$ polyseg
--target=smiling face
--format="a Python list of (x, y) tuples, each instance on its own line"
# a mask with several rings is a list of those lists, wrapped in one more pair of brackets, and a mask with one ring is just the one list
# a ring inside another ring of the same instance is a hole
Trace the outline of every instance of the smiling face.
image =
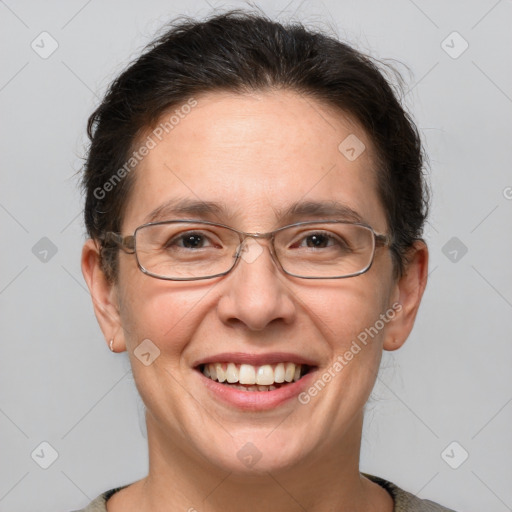
[[(363, 407), (373, 387), (383, 348), (397, 349), (408, 335), (417, 306), (383, 319), (394, 303), (405, 299), (394, 279), (390, 250), (377, 247), (373, 264), (367, 273), (346, 279), (307, 280), (285, 275), (272, 260), (267, 241), (249, 243), (254, 256), (242, 258), (231, 273), (214, 279), (182, 282), (158, 280), (140, 272), (134, 256), (120, 251), (118, 284), (95, 291), (108, 314), (97, 313), (107, 339), (115, 337), (116, 350), (128, 349), (137, 387), (147, 408), (150, 458), (164, 460), (168, 454), (240, 474), (257, 471), (283, 470), (301, 463), (303, 468), (338, 456), (357, 465)], [(223, 223), (244, 232), (267, 232), (299, 221), (358, 217), (378, 233), (388, 233), (385, 212), (377, 193), (372, 143), (358, 124), (343, 114), (293, 92), (280, 91), (243, 95), (215, 93), (197, 97), (198, 105), (151, 150), (137, 169), (122, 228), (122, 235), (132, 234), (137, 227), (151, 220), (194, 219)], [(134, 352), (144, 339), (161, 352), (151, 364), (143, 365)], [(354, 140), (367, 148), (354, 160)], [(371, 328), (377, 331), (362, 344), (362, 333)], [(350, 136), (348, 148), (339, 144)], [(233, 385), (214, 381), (228, 379)]]

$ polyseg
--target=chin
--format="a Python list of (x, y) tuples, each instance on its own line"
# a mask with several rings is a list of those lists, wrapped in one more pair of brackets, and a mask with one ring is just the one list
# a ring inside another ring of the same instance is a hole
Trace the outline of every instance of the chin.
[(303, 433), (297, 432), (295, 439), (290, 437), (289, 432), (273, 431), (266, 428), (264, 430), (239, 433), (233, 432), (233, 437), (227, 436), (225, 432), (222, 439), (215, 440), (215, 437), (208, 436), (208, 440), (198, 448), (209, 462), (223, 471), (229, 472), (242, 478), (251, 477), (268, 476), (268, 473), (278, 473), (299, 465), (313, 446), (308, 447)]

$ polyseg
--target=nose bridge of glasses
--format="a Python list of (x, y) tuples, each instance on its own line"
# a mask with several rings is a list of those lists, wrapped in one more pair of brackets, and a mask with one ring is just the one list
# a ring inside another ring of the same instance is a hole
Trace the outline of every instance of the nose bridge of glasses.
[(264, 246), (267, 245), (271, 257), (274, 263), (279, 266), (279, 263), (273, 246), (274, 232), (269, 232), (265, 233), (259, 232), (238, 232), (240, 240), (239, 246), (237, 252), (237, 259), (242, 259), (247, 263), (253, 263), (264, 251)]
[(250, 238), (269, 239), (273, 237), (275, 232), (253, 232), (237, 231), (242, 241), (243, 241), (248, 238)]

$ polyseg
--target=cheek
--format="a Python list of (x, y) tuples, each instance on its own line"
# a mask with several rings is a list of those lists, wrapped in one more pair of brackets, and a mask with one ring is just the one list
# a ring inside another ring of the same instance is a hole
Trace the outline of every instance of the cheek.
[(368, 274), (344, 280), (333, 281), (324, 286), (309, 289), (307, 294), (303, 294), (301, 301), (304, 305), (305, 312), (313, 321), (335, 351), (345, 350), (359, 335), (372, 326), (379, 320), (380, 316), (387, 308), (389, 292), (386, 284), (378, 281)]
[[(156, 414), (167, 409), (175, 418), (180, 416), (180, 401), (183, 397), (183, 390), (187, 385), (184, 378), (188, 370), (183, 355), (207, 312), (205, 308), (211, 307), (207, 302), (207, 292), (202, 285), (195, 287), (187, 284), (187, 291), (179, 284), (157, 280), (141, 274), (142, 278), (136, 277), (125, 293), (125, 300), (121, 309), (121, 319), (127, 347), (137, 388), (147, 407)], [(142, 354), (146, 352), (150, 354), (145, 362)]]
[(204, 308), (207, 301), (208, 287), (204, 284), (190, 284), (172, 283), (152, 278), (143, 274), (139, 271), (140, 276), (132, 275), (124, 294), (126, 300), (122, 303), (121, 318), (128, 350), (132, 353), (143, 339), (149, 339), (163, 352), (167, 355), (180, 355), (205, 313)]
[[(309, 317), (315, 323), (316, 329), (329, 347), (330, 359), (327, 365), (319, 375), (320, 379), (324, 378), (333, 383), (331, 389), (337, 391), (325, 395), (326, 402), (335, 401), (341, 396), (345, 397), (345, 406), (355, 410), (365, 403), (374, 385), (382, 355), (382, 348), (387, 323), (381, 321), (381, 315), (389, 309), (387, 298), (390, 293), (386, 283), (377, 280), (370, 274), (365, 274), (344, 281), (316, 292), (312, 289), (308, 295)], [(338, 414), (345, 414), (347, 409), (341, 408)]]

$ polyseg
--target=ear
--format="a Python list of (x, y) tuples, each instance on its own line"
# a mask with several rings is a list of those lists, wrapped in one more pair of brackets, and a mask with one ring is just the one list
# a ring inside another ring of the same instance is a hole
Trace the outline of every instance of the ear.
[(99, 243), (89, 238), (84, 245), (82, 250), (81, 265), (83, 275), (89, 289), (93, 304), (95, 315), (108, 345), (113, 338), (113, 351), (118, 352), (126, 350), (123, 330), (121, 325), (116, 286), (107, 279), (100, 265), (100, 250)]
[(397, 313), (393, 320), (387, 324), (385, 339), (383, 345), (384, 350), (392, 351), (401, 347), (405, 342), (412, 330), (415, 320), (426, 285), (428, 276), (428, 249), (424, 241), (416, 241), (408, 252), (407, 255), (408, 262), (402, 276), (397, 281), (392, 296), (392, 304), (397, 303), (402, 309), (396, 308)]

